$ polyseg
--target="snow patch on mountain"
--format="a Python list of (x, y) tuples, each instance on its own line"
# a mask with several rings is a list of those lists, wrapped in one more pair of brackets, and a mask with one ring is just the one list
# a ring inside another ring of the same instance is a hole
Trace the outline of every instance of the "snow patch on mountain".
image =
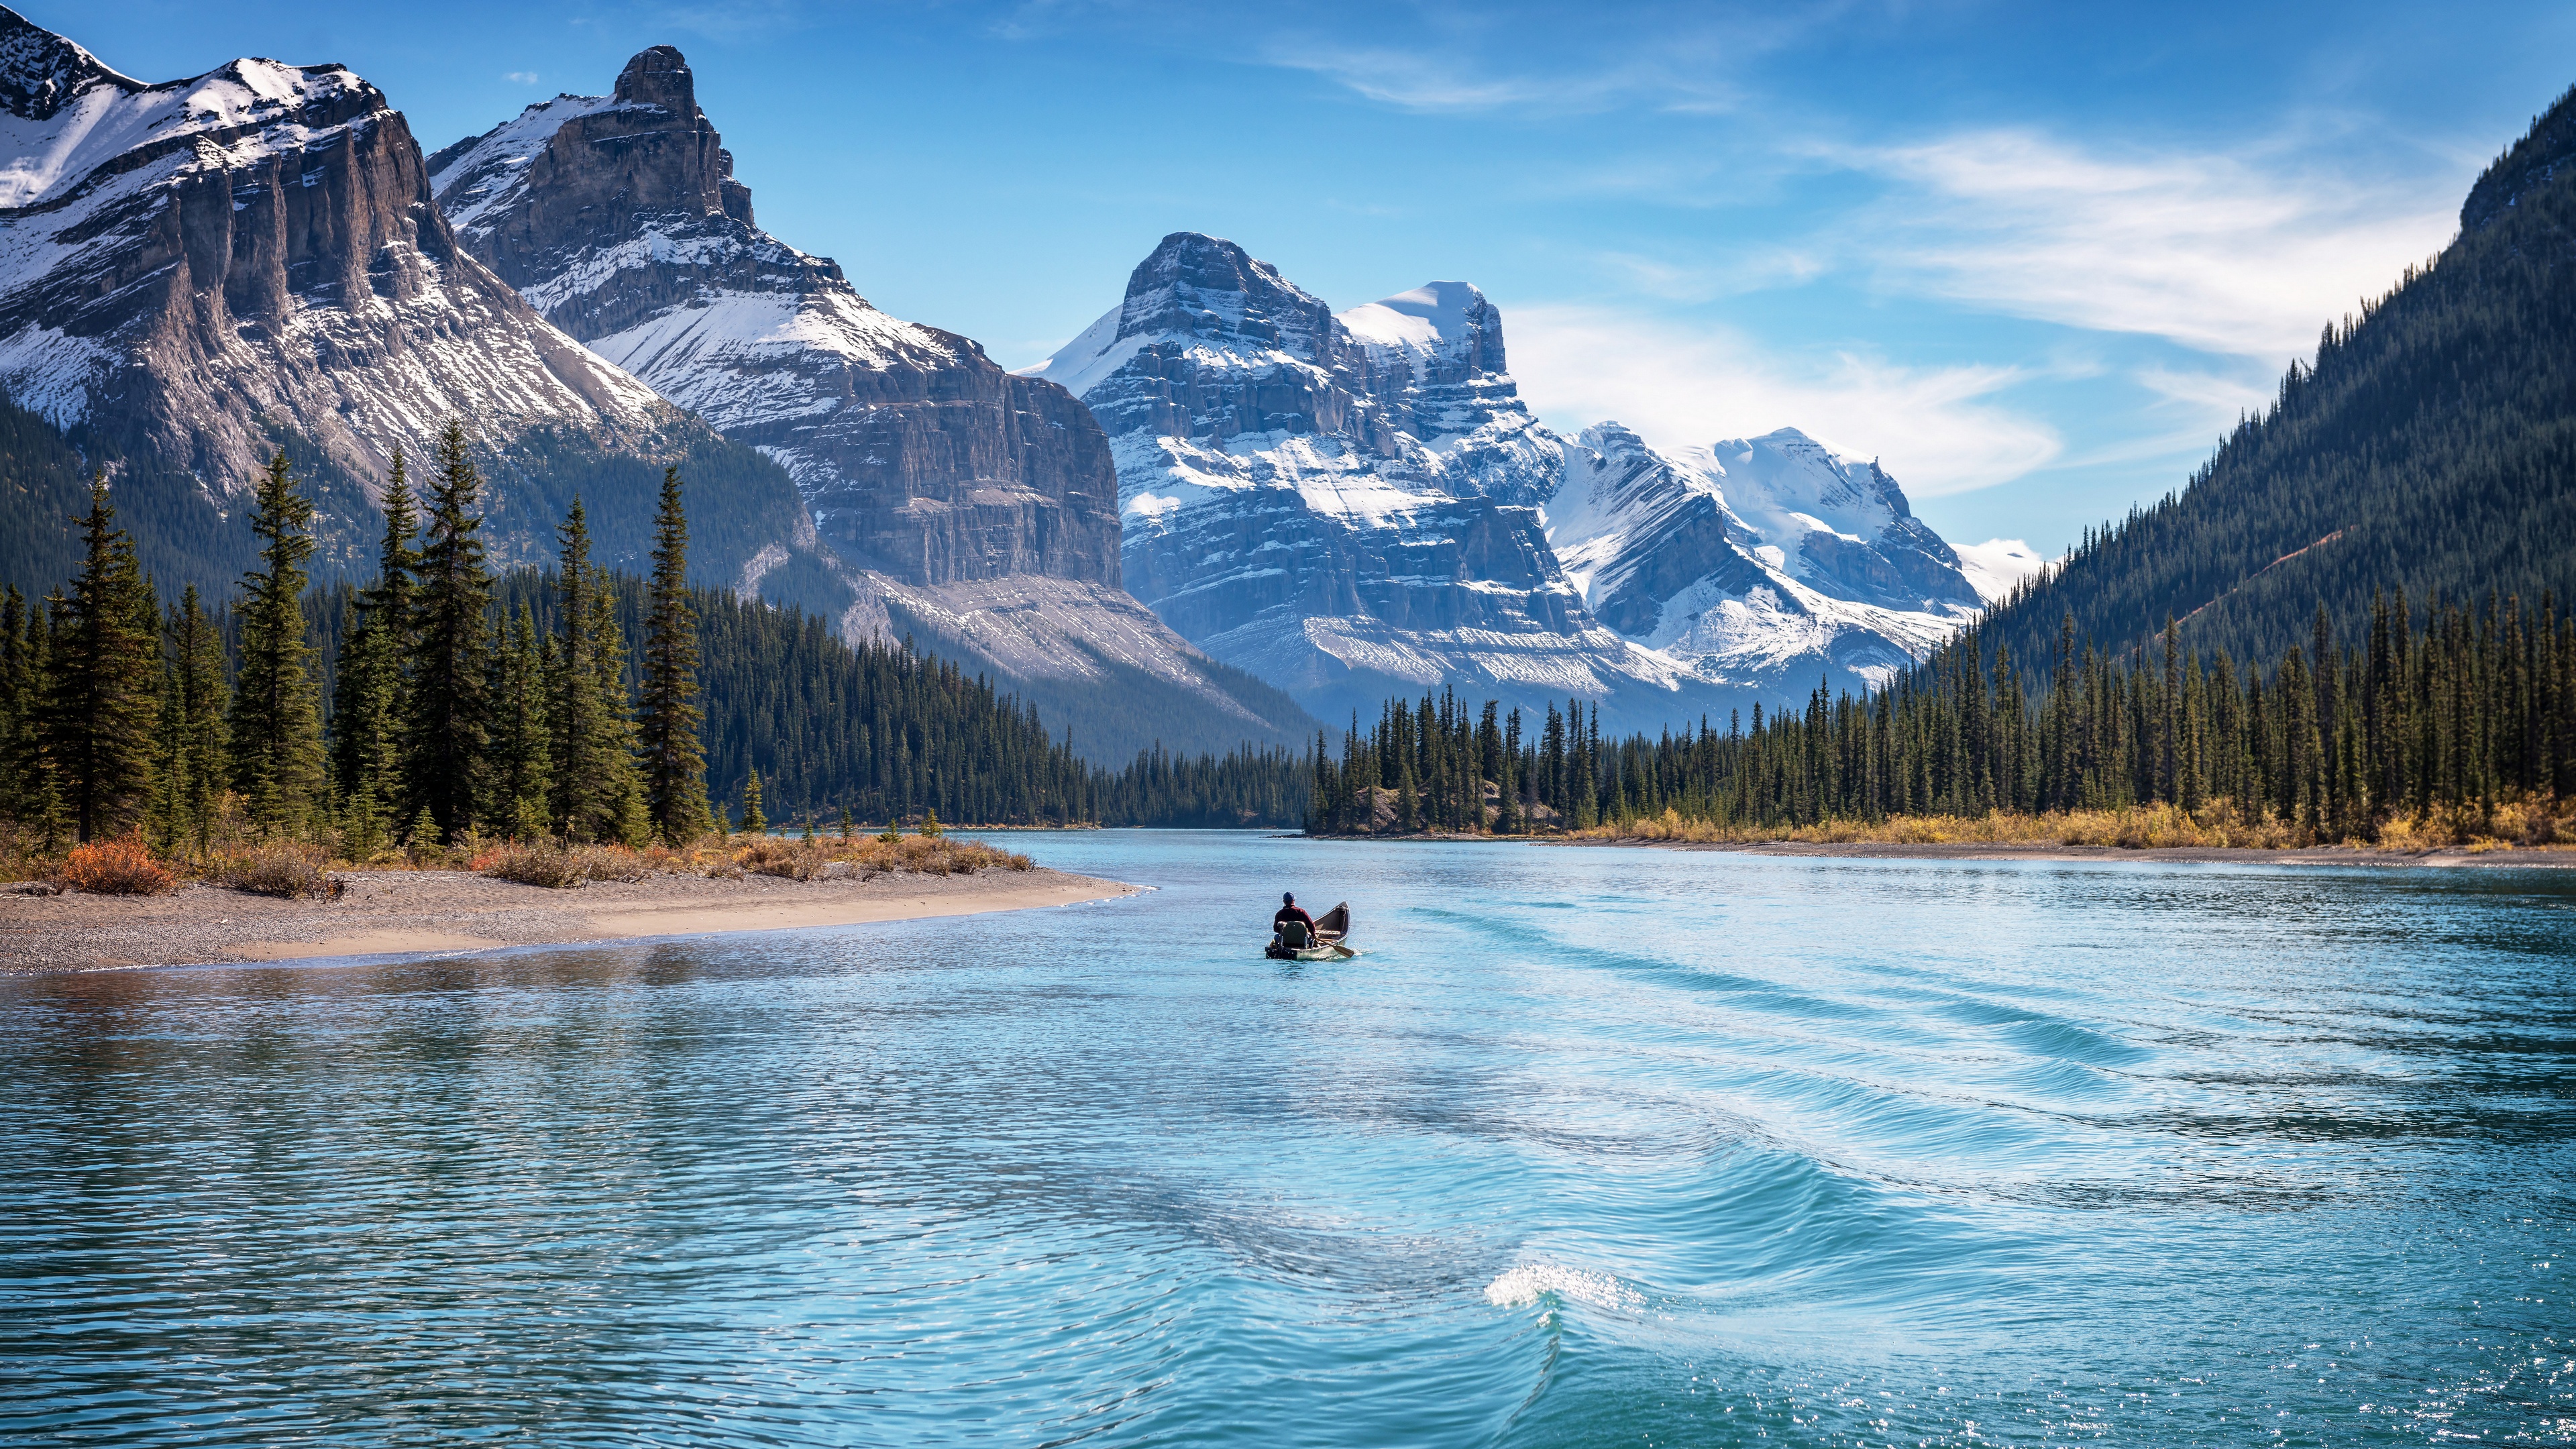
[(1510, 377), (1499, 309), (1466, 282), (1434, 282), (1337, 313), (1231, 243), (1179, 232), (1136, 269), (1122, 302), (1031, 373), (1073, 385), (1112, 436), (1130, 586), (1179, 630), (1218, 657), (1272, 678), (1328, 717), (1376, 692), (1454, 685), (1528, 702), (1579, 694), (1632, 723), (1677, 722), (1728, 703), (1796, 701), (1822, 676), (1841, 689), (1878, 688), (1927, 655), (1984, 604), (1955, 552), (1913, 516), (1901, 487), (1876, 461), (1849, 456), (1792, 428), (1665, 454), (1614, 423), (1568, 440), (1539, 424)]
[(293, 427), (361, 481), (377, 476), (394, 444), (421, 445), (447, 416), (464, 416), (496, 446), (540, 422), (634, 441), (657, 436), (682, 419), (649, 390), (550, 327), (461, 252), (430, 202), (418, 150), (386, 98), (348, 69), (245, 58), (192, 78), (152, 86), (115, 72), (73, 43), (0, 10), (0, 283), (0, 389), (60, 427), (106, 422), (141, 438), (222, 493), (241, 488), (275, 445), (271, 427)]

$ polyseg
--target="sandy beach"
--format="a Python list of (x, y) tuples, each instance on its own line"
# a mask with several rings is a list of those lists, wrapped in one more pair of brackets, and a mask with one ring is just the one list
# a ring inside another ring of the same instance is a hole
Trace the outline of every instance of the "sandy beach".
[(1038, 869), (943, 876), (888, 871), (869, 879), (801, 882), (757, 874), (730, 880), (678, 875), (557, 890), (450, 871), (358, 871), (342, 873), (348, 887), (337, 901), (284, 900), (199, 884), (162, 897), (0, 895), (0, 976), (128, 967), (426, 953), (853, 924), (1079, 904), (1138, 893), (1141, 888), (1109, 880)]

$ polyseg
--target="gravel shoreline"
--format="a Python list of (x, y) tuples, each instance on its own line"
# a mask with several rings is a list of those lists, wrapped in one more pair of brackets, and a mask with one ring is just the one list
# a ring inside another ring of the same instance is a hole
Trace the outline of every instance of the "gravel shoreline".
[(943, 876), (888, 871), (867, 879), (797, 881), (755, 874), (732, 880), (673, 875), (555, 890), (453, 871), (351, 871), (338, 873), (348, 885), (336, 901), (284, 900), (199, 884), (159, 897), (0, 895), (0, 976), (133, 967), (427, 953), (848, 924), (1072, 904), (1134, 894), (1138, 886), (1042, 869)]

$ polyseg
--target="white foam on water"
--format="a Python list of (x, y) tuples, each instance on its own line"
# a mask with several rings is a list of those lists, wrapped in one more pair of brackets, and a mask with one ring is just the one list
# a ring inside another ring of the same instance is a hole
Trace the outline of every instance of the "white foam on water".
[(1596, 1308), (1634, 1310), (1644, 1307), (1643, 1296), (1608, 1274), (1589, 1273), (1549, 1264), (1521, 1264), (1501, 1274), (1487, 1286), (1483, 1295), (1489, 1304), (1505, 1308), (1538, 1306), (1552, 1298), (1558, 1303), (1579, 1302)]

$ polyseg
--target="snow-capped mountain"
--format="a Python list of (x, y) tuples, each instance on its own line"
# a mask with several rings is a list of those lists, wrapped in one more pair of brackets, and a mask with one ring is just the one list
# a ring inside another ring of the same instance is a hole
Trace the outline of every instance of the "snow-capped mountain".
[(1568, 440), (1537, 423), (1508, 371), (1500, 312), (1472, 285), (1440, 281), (1338, 314), (1229, 242), (1185, 232), (1167, 238), (1133, 275), (1123, 302), (1030, 374), (1061, 380), (1101, 417), (1119, 467), (1128, 579), (1138, 595), (1209, 653), (1281, 683), (1328, 718), (1391, 691), (1450, 685), (1519, 701), (1586, 695), (1616, 721), (1684, 723), (1706, 710), (1803, 698), (1822, 673), (1841, 689), (1880, 684), (1970, 618), (1982, 602), (1951, 549), (1912, 515), (1899, 487), (1874, 463), (1843, 459), (1793, 429), (1666, 457), (1614, 422)]
[[(1093, 415), (1060, 386), (1007, 373), (968, 338), (892, 317), (866, 302), (831, 259), (805, 254), (757, 227), (750, 192), (694, 96), (694, 77), (679, 50), (659, 45), (633, 56), (607, 97), (560, 96), (431, 157), (432, 188), (463, 244), (555, 324), (670, 399), (785, 466), (812, 513), (813, 537), (835, 578), (842, 631), (852, 637), (917, 633), (1014, 679), (1132, 691), (1142, 675), (1172, 711), (1207, 714), (1199, 734), (1286, 738), (1207, 669), (1204, 659), (1121, 588), (1116, 468)], [(799, 556), (786, 544), (754, 559), (745, 587)]]
[(1229, 241), (1185, 232), (1167, 237), (1133, 273), (1122, 302), (1030, 375), (1061, 381), (1098, 415), (1117, 461), (1128, 586), (1185, 636), (1218, 658), (1280, 684), (1326, 718), (1445, 682), (1527, 703), (1585, 695), (1625, 715), (1631, 697), (1655, 696), (1658, 711), (1689, 683), (1688, 675), (1599, 625), (1557, 565), (1536, 510), (1562, 470), (1562, 444), (1533, 420), (1504, 369), (1499, 319), (1489, 302), (1464, 284), (1440, 283), (1341, 315)]
[[(536, 430), (556, 455), (678, 458), (710, 435), (625, 372), (574, 343), (459, 247), (432, 201), (420, 150), (383, 94), (344, 67), (243, 59), (190, 79), (150, 85), (115, 72), (78, 45), (0, 9), (0, 393), (114, 464), (123, 507), (144, 533), (146, 561), (208, 586), (229, 585), (242, 529), (233, 500), (275, 448), (294, 454), (323, 506), (324, 566), (364, 551), (374, 528), (370, 501), (396, 444), (420, 456), (445, 418), (464, 417), (496, 465), (496, 491), (521, 512), (545, 513), (507, 456)], [(546, 541), (496, 528), (492, 541), (503, 560)], [(767, 525), (785, 532), (795, 501), (780, 479)]]
[(1547, 509), (1548, 533), (1569, 578), (1603, 622), (1712, 683), (1801, 696), (1822, 675), (1837, 688), (1883, 685), (1975, 615), (1984, 602), (1949, 546), (1913, 516), (1900, 488), (1876, 463), (1842, 457), (1793, 428), (1664, 455), (1615, 422), (1588, 427), (1569, 451), (1562, 486)]

